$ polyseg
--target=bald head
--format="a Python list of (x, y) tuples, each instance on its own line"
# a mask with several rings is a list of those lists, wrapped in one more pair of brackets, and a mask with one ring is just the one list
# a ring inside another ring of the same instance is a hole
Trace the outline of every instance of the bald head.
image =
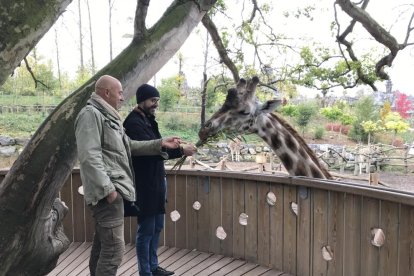
[(111, 76), (107, 75), (102, 75), (96, 82), (95, 86), (95, 90), (96, 94), (100, 96), (109, 104), (118, 111), (124, 99), (122, 86), (119, 80)]

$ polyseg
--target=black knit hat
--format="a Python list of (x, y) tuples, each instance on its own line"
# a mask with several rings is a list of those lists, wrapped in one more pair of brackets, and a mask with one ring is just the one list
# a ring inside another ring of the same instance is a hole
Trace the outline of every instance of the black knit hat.
[(155, 97), (160, 97), (159, 91), (154, 87), (150, 85), (146, 84), (143, 84), (137, 89), (136, 94), (137, 103), (140, 103), (150, 98)]

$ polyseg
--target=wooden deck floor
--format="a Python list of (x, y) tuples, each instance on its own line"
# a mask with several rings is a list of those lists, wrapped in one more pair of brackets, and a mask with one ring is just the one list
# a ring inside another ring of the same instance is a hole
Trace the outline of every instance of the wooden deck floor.
[[(198, 275), (212, 275), (217, 276), (222, 275), (237, 276), (241, 275), (256, 276), (262, 275), (263, 276), (288, 276), (288, 274), (241, 260), (192, 250), (175, 248), (161, 247), (158, 250), (160, 267), (161, 266), (169, 270), (175, 271), (175, 275), (185, 275), (189, 276)], [(67, 251), (60, 256), (57, 267), (47, 275), (52, 276), (60, 275), (61, 276), (85, 276), (89, 275), (88, 261), (91, 248), (91, 243), (72, 243)], [(127, 244), (123, 260), (117, 275), (138, 275), (136, 260), (136, 253), (134, 245)]]

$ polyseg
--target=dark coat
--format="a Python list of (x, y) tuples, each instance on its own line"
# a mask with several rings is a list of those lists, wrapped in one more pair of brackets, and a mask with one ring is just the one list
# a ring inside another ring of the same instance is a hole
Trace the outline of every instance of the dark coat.
[[(135, 204), (139, 207), (139, 216), (150, 216), (165, 213), (166, 192), (165, 177), (164, 159), (160, 156), (133, 156), (132, 159), (133, 167), (135, 175), (135, 184), (137, 196), (137, 200)], [(158, 124), (156, 121), (154, 116), (146, 114), (141, 110), (134, 109), (127, 117), (123, 124), (127, 135), (133, 140), (147, 140), (160, 139), (161, 135), (158, 128)], [(181, 149), (176, 149), (172, 150), (166, 149), (170, 159), (177, 158), (182, 156)]]

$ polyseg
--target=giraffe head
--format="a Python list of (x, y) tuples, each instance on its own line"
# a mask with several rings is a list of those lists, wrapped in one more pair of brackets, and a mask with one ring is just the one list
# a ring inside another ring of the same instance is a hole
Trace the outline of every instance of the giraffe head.
[(235, 134), (235, 135), (255, 133), (257, 132), (255, 121), (261, 116), (273, 111), (282, 102), (279, 100), (272, 100), (268, 101), (263, 104), (259, 102), (255, 96), (256, 87), (259, 82), (258, 77), (253, 77), (252, 79), (247, 81), (243, 79), (240, 80), (236, 88), (229, 89), (225, 102), (222, 106), (202, 127), (198, 134), (201, 142), (205, 142), (208, 138), (213, 137), (222, 132)]

